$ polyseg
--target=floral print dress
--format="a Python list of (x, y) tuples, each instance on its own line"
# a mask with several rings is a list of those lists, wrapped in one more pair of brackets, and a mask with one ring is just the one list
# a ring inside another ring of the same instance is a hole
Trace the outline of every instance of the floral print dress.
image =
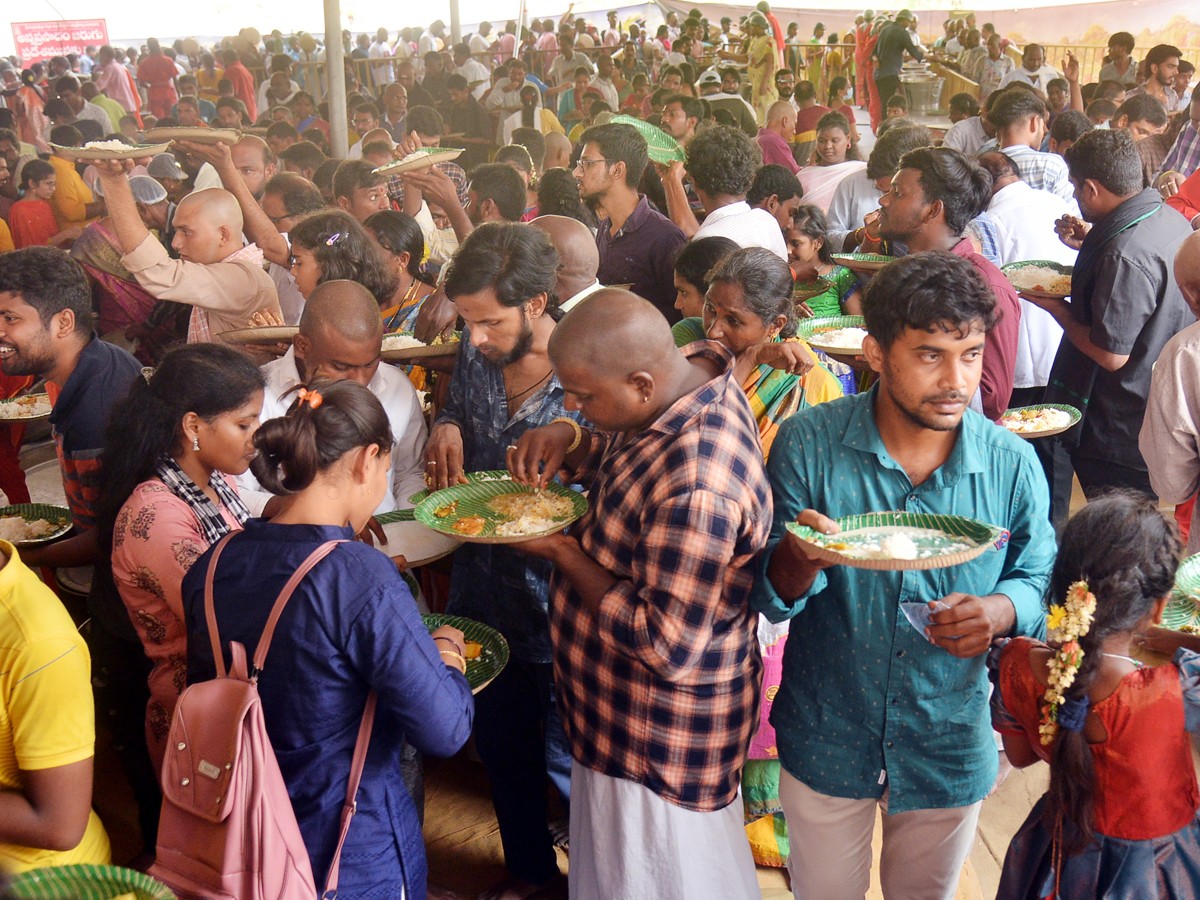
[[(181, 594), (182, 578), (208, 546), (192, 508), (156, 478), (140, 483), (120, 510), (114, 524), (112, 560), (113, 577), (147, 656), (154, 665), (149, 677), (150, 700), (146, 712), (146, 741), (156, 770), (161, 766), (168, 732), (176, 701), (186, 682), (186, 645)], [(242, 528), (234, 515), (222, 505), (219, 510), (233, 531)]]

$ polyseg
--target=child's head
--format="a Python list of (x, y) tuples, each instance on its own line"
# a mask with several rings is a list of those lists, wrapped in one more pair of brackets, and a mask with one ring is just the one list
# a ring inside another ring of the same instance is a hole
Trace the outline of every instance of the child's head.
[(705, 298), (710, 283), (708, 274), (726, 257), (739, 248), (730, 238), (715, 236), (691, 240), (680, 247), (674, 264), (674, 282), (677, 294), (674, 306), (685, 318), (702, 316)]
[(317, 382), (300, 392), (285, 416), (265, 422), (255, 434), (254, 443), (258, 453), (251, 466), (256, 479), (273, 494), (290, 495), (306, 491), (319, 480), (322, 493), (327, 497), (332, 489), (344, 502), (346, 515), (356, 533), (362, 529), (385, 494), (393, 439), (388, 418), (379, 400), (369, 389), (350, 379)]
[(817, 205), (803, 204), (793, 212), (791, 223), (787, 230), (786, 240), (790, 262), (799, 267), (812, 267), (819, 263), (823, 265), (831, 265), (833, 261), (827, 239), (828, 227), (826, 216)]
[(35, 159), (27, 162), (22, 169), (21, 185), (24, 190), (27, 199), (33, 199), (50, 200), (54, 195), (56, 188), (56, 173), (50, 163), (39, 159)]
[[(1134, 494), (1114, 493), (1092, 501), (1070, 520), (1063, 533), (1049, 588), (1048, 603), (1062, 607), (1071, 585), (1082, 580), (1096, 599), (1095, 610), (1088, 632), (1077, 639), (1083, 655), (1072, 684), (1064, 692), (1064, 704), (1078, 704), (1087, 697), (1102, 661), (1105, 640), (1128, 635), (1159, 619), (1173, 584), (1182, 548), (1175, 524), (1163, 516), (1152, 501)], [(1050, 822), (1061, 815), (1077, 826), (1080, 842), (1090, 840), (1092, 831), (1093, 775), (1090, 749), (1083, 731), (1062, 726), (1061, 719), (1051, 758), (1051, 780), (1046, 813)]]
[(887, 100), (886, 107), (886, 114), (888, 118), (897, 117), (901, 117), (907, 115), (908, 109), (908, 102), (906, 97), (901, 94), (896, 94)]

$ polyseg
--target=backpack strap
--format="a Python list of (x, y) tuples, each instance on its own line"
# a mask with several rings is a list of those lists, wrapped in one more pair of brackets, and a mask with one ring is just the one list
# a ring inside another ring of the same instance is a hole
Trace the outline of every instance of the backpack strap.
[(337, 545), (345, 540), (333, 540), (318, 546), (293, 573), (279, 594), (272, 608), (257, 645), (253, 660), (251, 674), (253, 676), (262, 671), (275, 629), (284, 609), (298, 585), (317, 564), (334, 550)]
[(352, 818), (356, 810), (356, 795), (361, 779), (370, 740), (377, 703), (377, 693), (372, 689), (367, 698), (355, 746), (348, 783), (346, 799), (342, 810), (339, 839), (330, 867), (324, 892), (321, 895), (324, 900), (332, 900), (337, 897), (337, 886), (339, 878), (340, 856), (347, 837)]
[(223, 654), (221, 648), (214, 606), (213, 592), (216, 566), (225, 546), (235, 533), (231, 531), (223, 537), (216, 543), (206, 571), (204, 593), (204, 607), (208, 633), (210, 638), (213, 659), (217, 677), (225, 677), (227, 673)]

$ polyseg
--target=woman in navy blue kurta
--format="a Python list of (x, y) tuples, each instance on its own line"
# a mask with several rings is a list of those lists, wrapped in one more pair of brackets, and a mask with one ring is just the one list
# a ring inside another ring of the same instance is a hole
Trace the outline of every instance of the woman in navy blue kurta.
[[(381, 499), (375, 492), (386, 488), (387, 419), (374, 397), (360, 385), (344, 381), (320, 387), (322, 401), (299, 400), (286, 417), (265, 423), (256, 436), (255, 474), (265, 486), (295, 491), (287, 508), (270, 521), (251, 519), (223, 550), (214, 581), (215, 612), (223, 645), (239, 640), (252, 657), (272, 604), (288, 578), (315, 548), (328, 540), (345, 540), (300, 583), (279, 622), (259, 685), (266, 723), (309, 854), (318, 889), (324, 884), (336, 843), (352, 754), (366, 698), (371, 688), (378, 692), (379, 704), (354, 816), (341, 859), (339, 892), (348, 898), (397, 897), (402, 883), (408, 900), (425, 898), (426, 862), (416, 811), (400, 777), (400, 751), (405, 740), (427, 755), (450, 756), (464, 744), (471, 731), (473, 703), (466, 679), (428, 635), (407, 586), (385, 554), (352, 540)], [(189, 683), (215, 677), (202, 601), (208, 553), (192, 567), (182, 586), (187, 619)], [(297, 446), (307, 444), (321, 463), (315, 472), (306, 472)], [(383, 429), (364, 426), (362, 418), (372, 419), (377, 406)]]

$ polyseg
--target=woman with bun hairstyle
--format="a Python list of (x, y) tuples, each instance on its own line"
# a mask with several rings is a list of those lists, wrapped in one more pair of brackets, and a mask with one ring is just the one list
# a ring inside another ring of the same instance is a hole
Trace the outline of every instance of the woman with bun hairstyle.
[[(393, 440), (384, 408), (367, 388), (346, 379), (303, 388), (285, 416), (262, 423), (255, 437), (254, 475), (266, 489), (289, 498), (286, 508), (270, 520), (252, 519), (224, 545), (214, 570), (214, 610), (222, 647), (237, 640), (252, 657), (275, 598), (298, 567), (318, 547), (331, 540), (343, 541), (302, 580), (280, 617), (258, 686), (266, 725), (309, 855), (316, 884), (324, 885), (335, 847), (354, 745), (368, 694), (374, 689), (379, 697), (371, 742), (356, 799), (357, 809), (341, 858), (339, 892), (346, 897), (393, 897), (424, 898), (427, 868), (417, 811), (400, 777), (400, 753), (405, 740), (423, 753), (446, 758), (459, 750), (470, 735), (475, 705), (465, 676), (463, 635), (449, 626), (428, 634), (409, 590), (392, 561), (382, 553), (355, 540), (386, 492)], [(184, 578), (189, 683), (214, 678), (215, 669), (204, 607), (204, 588), (211, 548)]]

